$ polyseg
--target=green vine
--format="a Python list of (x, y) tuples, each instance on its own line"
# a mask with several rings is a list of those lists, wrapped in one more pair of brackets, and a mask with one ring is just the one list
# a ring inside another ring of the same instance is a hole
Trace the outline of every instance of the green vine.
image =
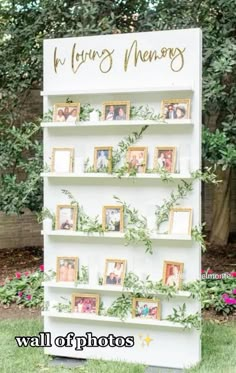
[(206, 250), (205, 237), (207, 236), (203, 234), (203, 229), (206, 223), (203, 223), (199, 226), (194, 226), (191, 231), (191, 235), (193, 239), (201, 245), (202, 252), (206, 252), (207, 248)]
[(126, 295), (122, 294), (121, 296), (117, 298), (107, 310), (106, 314), (109, 316), (117, 317), (121, 319), (121, 320), (125, 320), (131, 312), (132, 310), (132, 298), (131, 294)]
[(131, 119), (142, 120), (151, 120), (164, 122), (160, 114), (155, 114), (154, 109), (149, 107), (149, 105), (145, 105), (147, 106), (137, 106), (139, 107), (132, 106), (131, 108), (130, 115)]
[(212, 167), (204, 167), (203, 172), (202, 170), (198, 170), (191, 172), (191, 175), (194, 180), (200, 180), (206, 183), (210, 183), (215, 184), (221, 183), (223, 181), (217, 179), (217, 175), (215, 174), (216, 168), (216, 166)]
[(173, 314), (166, 317), (166, 320), (172, 321), (173, 322), (182, 324), (185, 328), (189, 328), (191, 326), (198, 330), (200, 329), (201, 325), (201, 316), (198, 311), (196, 314), (186, 315), (186, 304), (184, 303), (182, 307), (180, 306), (177, 308), (179, 309), (173, 308)]
[(63, 297), (60, 298), (64, 300), (68, 303), (66, 304), (67, 303), (62, 303), (60, 302), (54, 305), (53, 306), (52, 308), (56, 309), (57, 312), (61, 312), (70, 313), (72, 312), (71, 307), (72, 307), (71, 303), (72, 302), (67, 299)]
[(152, 242), (150, 236), (150, 232), (147, 227), (147, 220), (144, 216), (140, 216), (138, 210), (129, 206), (125, 201), (121, 201), (119, 197), (113, 196), (116, 202), (123, 205), (124, 211), (124, 221), (125, 231), (124, 238), (125, 236), (126, 245), (133, 244), (137, 244), (141, 242), (143, 243), (146, 249), (146, 252), (153, 253), (152, 248)]
[(162, 181), (165, 182), (173, 181), (174, 180), (170, 172), (168, 171), (163, 167), (157, 167), (159, 168), (150, 169), (149, 168), (146, 172), (150, 174), (159, 174)]
[(81, 269), (79, 276), (79, 278), (76, 282), (75, 280), (75, 286), (78, 286), (80, 284), (88, 284), (89, 282), (89, 277), (88, 266), (83, 266), (82, 264)]
[(43, 210), (42, 211), (38, 213), (36, 211), (36, 214), (37, 220), (39, 224), (43, 223), (44, 220), (47, 219), (47, 218), (52, 220), (52, 228), (54, 231), (55, 227), (55, 222), (56, 218), (55, 217), (55, 213), (53, 213), (47, 208), (43, 208)]

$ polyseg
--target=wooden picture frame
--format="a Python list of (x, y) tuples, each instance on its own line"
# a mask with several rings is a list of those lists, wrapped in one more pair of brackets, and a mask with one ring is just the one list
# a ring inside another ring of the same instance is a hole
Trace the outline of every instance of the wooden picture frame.
[(97, 172), (111, 173), (112, 171), (112, 148), (111, 146), (107, 147), (103, 147), (99, 146), (101, 147), (95, 147), (94, 150), (94, 170)]
[[(139, 298), (133, 298), (132, 309), (132, 317), (134, 318), (147, 319), (153, 319), (160, 320), (161, 318), (161, 303), (159, 299)], [(137, 310), (137, 303), (139, 303), (138, 305), (141, 309)], [(152, 307), (148, 308), (148, 304), (152, 305)]]
[(105, 269), (103, 279), (103, 285), (122, 286), (123, 287), (126, 270), (126, 260), (124, 259), (106, 259), (105, 264)]
[(55, 122), (74, 123), (79, 120), (80, 108), (80, 103), (78, 102), (76, 103), (56, 103), (53, 108), (53, 121)]
[(176, 169), (176, 147), (170, 146), (159, 146), (155, 148), (154, 159), (154, 169), (165, 169), (167, 172), (174, 173)]
[[(123, 206), (115, 205), (105, 205), (107, 206), (103, 206), (102, 215), (102, 228), (107, 231), (114, 232), (123, 232), (124, 226), (124, 217)], [(118, 211), (116, 211), (119, 210), (120, 218), (119, 220), (117, 215)], [(111, 210), (110, 212), (107, 210)]]
[[(64, 205), (57, 205), (56, 210), (56, 220), (55, 229), (58, 230), (71, 230), (76, 231), (77, 219), (78, 210), (77, 212), (77, 206), (62, 204)], [(74, 212), (69, 213), (69, 211), (65, 211), (63, 216), (61, 220), (61, 214), (63, 209), (66, 210), (71, 210)]]
[(163, 119), (168, 120), (177, 120), (190, 119), (191, 115), (190, 114), (190, 110), (191, 100), (189, 99), (163, 99), (161, 103), (161, 115)]
[(73, 172), (74, 158), (74, 148), (56, 147), (52, 149), (52, 151), (51, 172), (64, 173), (71, 173)]
[[(96, 314), (98, 315), (99, 309), (99, 295), (97, 294), (91, 294), (77, 293), (73, 293), (72, 296), (72, 300), (71, 304), (72, 308), (71, 310), (75, 313)], [(83, 300), (87, 300), (87, 302), (83, 302)], [(95, 300), (95, 302), (93, 301), (91, 300)]]
[[(175, 207), (170, 210), (169, 221), (169, 227), (168, 234), (187, 235), (191, 235), (192, 225), (192, 208), (182, 207)], [(188, 212), (188, 217), (187, 215)]]
[(181, 289), (182, 285), (182, 280), (184, 267), (184, 263), (171, 261), (164, 261), (163, 270), (163, 274), (162, 281), (163, 285), (174, 286), (177, 290)]
[(102, 110), (102, 120), (105, 121), (110, 121), (129, 120), (130, 118), (130, 101), (107, 101), (103, 103)]
[[(77, 257), (72, 257), (65, 256), (61, 257), (57, 257), (56, 282), (74, 282), (78, 280), (79, 272), (79, 258)], [(69, 266), (73, 266), (72, 268)], [(63, 266), (64, 268), (61, 267)]]
[(128, 149), (126, 159), (129, 169), (129, 170), (133, 169), (136, 170), (137, 173), (145, 173), (147, 168), (148, 148), (144, 146), (135, 146), (133, 147), (128, 147)]

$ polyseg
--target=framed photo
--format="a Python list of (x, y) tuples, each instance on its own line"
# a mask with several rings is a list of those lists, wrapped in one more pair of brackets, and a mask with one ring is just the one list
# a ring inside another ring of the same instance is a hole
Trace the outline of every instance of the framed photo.
[(72, 294), (72, 312), (79, 313), (94, 314), (98, 314), (99, 308), (99, 295), (95, 294), (86, 294), (80, 293), (82, 294)]
[(64, 173), (68, 173), (73, 172), (74, 151), (74, 148), (53, 148), (52, 152), (52, 156), (51, 171), (53, 172)]
[(164, 147), (156, 147), (155, 149), (154, 164), (154, 168), (159, 169), (159, 168), (163, 168), (167, 171), (171, 173), (173, 173), (175, 172), (176, 160), (176, 147), (172, 147), (166, 146)]
[(79, 119), (80, 107), (80, 103), (58, 103), (54, 105), (53, 116), (53, 121), (56, 122), (61, 122), (74, 123)]
[(78, 279), (79, 273), (78, 269), (79, 267), (79, 258), (77, 257), (57, 257), (57, 262), (56, 281), (59, 282), (74, 282)]
[(156, 299), (138, 298), (133, 298), (132, 317), (134, 318), (151, 319), (155, 319), (160, 320), (160, 315), (161, 311), (160, 300)]
[(163, 274), (163, 285), (172, 286), (173, 286), (177, 289), (180, 289), (182, 284), (183, 271), (184, 265), (183, 263), (168, 261), (164, 261)]
[(127, 162), (130, 170), (131, 169), (135, 169), (137, 173), (145, 173), (147, 166), (147, 156), (148, 148), (146, 147), (130, 147), (128, 148), (127, 157)]
[(125, 120), (129, 120), (130, 116), (130, 101), (110, 101), (108, 102), (104, 102), (103, 105), (102, 116), (102, 120), (110, 121)]
[(94, 168), (96, 172), (110, 173), (112, 170), (112, 147), (95, 147), (94, 152)]
[(106, 259), (104, 276), (103, 283), (105, 285), (121, 285), (123, 286), (126, 268), (126, 260), (116, 259)]
[(56, 229), (59, 230), (76, 230), (77, 214), (77, 206), (67, 205), (58, 205), (56, 211)]
[(189, 235), (191, 234), (192, 222), (192, 208), (187, 208), (175, 207), (170, 210), (169, 225), (169, 234), (178, 234)]
[(123, 232), (123, 219), (124, 221), (123, 212), (123, 206), (111, 205), (109, 206), (105, 206), (103, 207), (102, 224), (103, 229), (107, 231), (114, 232)]
[(169, 99), (167, 100), (163, 100), (161, 104), (161, 113), (163, 118), (166, 119), (174, 119), (178, 120), (185, 119), (190, 119), (190, 99)]

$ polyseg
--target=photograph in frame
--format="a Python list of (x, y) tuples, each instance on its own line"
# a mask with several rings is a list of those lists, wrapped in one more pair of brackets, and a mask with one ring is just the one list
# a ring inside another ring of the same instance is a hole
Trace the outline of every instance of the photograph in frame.
[(106, 121), (110, 121), (129, 120), (130, 118), (130, 101), (109, 101), (103, 103), (102, 116), (102, 120)]
[(163, 285), (169, 286), (173, 286), (177, 289), (181, 289), (182, 283), (183, 273), (184, 267), (184, 263), (169, 261), (164, 261), (163, 272), (163, 280), (162, 278)]
[(167, 100), (162, 100), (161, 107), (161, 115), (163, 119), (170, 120), (177, 120), (190, 119), (191, 115), (190, 114), (190, 104), (191, 100), (189, 99), (165, 99)]
[(105, 268), (103, 280), (103, 285), (116, 285), (123, 286), (126, 268), (126, 260), (122, 259), (106, 259), (105, 266)]
[(51, 172), (62, 173), (69, 173), (73, 172), (74, 154), (74, 148), (53, 148), (52, 153), (52, 155)]
[(123, 206), (111, 205), (107, 206), (103, 206), (102, 219), (102, 227), (105, 231), (110, 232), (123, 232), (124, 217), (123, 214)]
[(76, 313), (85, 314), (98, 314), (99, 310), (99, 295), (97, 294), (85, 294), (81, 293), (75, 294), (72, 294), (72, 312)]
[(170, 173), (174, 173), (176, 169), (176, 147), (166, 146), (162, 146), (160, 147), (156, 147), (155, 149), (154, 162), (154, 169), (164, 169), (168, 172)]
[(70, 230), (74, 231), (76, 230), (77, 218), (77, 206), (69, 205), (58, 205), (56, 209), (56, 230)]
[(64, 122), (73, 124), (74, 123), (79, 120), (80, 108), (80, 103), (76, 102), (78, 103), (57, 103), (54, 105), (53, 112), (53, 121), (56, 122)]
[(170, 210), (169, 225), (169, 229), (168, 233), (170, 234), (183, 235), (191, 235), (192, 223), (192, 208), (176, 207), (175, 207)]
[(95, 147), (94, 152), (94, 169), (96, 172), (107, 173), (111, 173), (112, 169), (112, 147), (107, 147), (103, 146), (105, 147)]
[(134, 318), (149, 319), (153, 319), (160, 320), (161, 314), (161, 305), (160, 300), (156, 299), (140, 298), (133, 298), (132, 317)]
[(148, 148), (146, 147), (141, 147), (129, 147), (127, 152), (127, 156), (126, 159), (129, 170), (134, 170), (138, 173), (145, 173), (147, 168), (147, 162)]
[(59, 282), (74, 282), (78, 280), (79, 276), (79, 258), (77, 257), (57, 257), (57, 262), (56, 281)]

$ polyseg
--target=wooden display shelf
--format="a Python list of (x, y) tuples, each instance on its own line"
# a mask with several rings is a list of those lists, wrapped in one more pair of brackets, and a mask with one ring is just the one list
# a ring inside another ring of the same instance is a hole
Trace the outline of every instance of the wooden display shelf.
[[(72, 319), (82, 320), (87, 321), (107, 323), (125, 324), (130, 325), (138, 325), (140, 326), (144, 325), (156, 327), (174, 328), (181, 329), (185, 329), (184, 325), (166, 320), (144, 320), (139, 318), (135, 319), (131, 318), (127, 318), (126, 320), (120, 320), (118, 317), (101, 316), (93, 314), (84, 314), (59, 312), (43, 311), (41, 316), (53, 318)], [(190, 324), (188, 328), (192, 327), (190, 326)]]
[[(105, 293), (124, 293), (128, 294), (129, 293), (133, 291), (126, 288), (125, 289), (121, 286), (103, 285), (98, 285), (80, 284), (76, 285), (74, 284), (75, 283), (67, 282), (46, 281), (41, 284), (45, 287), (52, 288), (57, 288), (62, 289), (60, 288), (79, 290), (91, 291), (95, 291)], [(172, 296), (175, 297), (188, 298), (191, 296), (191, 292), (187, 291), (178, 291)], [(150, 295), (166, 296), (166, 294), (161, 292), (154, 292), (156, 293), (150, 292)]]
[[(89, 178), (102, 179), (100, 178), (111, 179), (118, 179), (118, 177), (116, 174), (98, 173), (65, 173), (47, 172), (43, 172), (40, 176), (47, 178), (82, 178), (84, 179)], [(121, 176), (121, 179), (142, 180), (153, 180), (151, 179), (161, 180), (161, 178), (160, 174), (146, 173), (142, 174), (136, 174), (135, 176), (131, 176), (127, 175)], [(191, 174), (171, 173), (170, 176), (174, 179), (192, 179), (192, 178)]]
[(95, 122), (85, 121), (79, 121), (75, 123), (59, 122), (41, 122), (41, 127), (46, 128), (80, 128), (103, 127), (110, 128), (134, 126), (140, 125), (141, 126), (147, 125), (150, 126), (154, 126), (157, 128), (175, 128), (192, 127), (194, 122), (190, 119), (182, 119), (178, 120), (174, 120), (157, 121), (153, 120), (129, 120), (111, 121), (113, 122), (107, 121), (99, 121)]
[[(77, 231), (57, 230), (52, 230), (50, 231), (41, 231), (41, 234), (51, 236), (55, 236), (76, 237), (81, 237), (96, 238), (105, 239), (109, 238), (116, 239), (124, 239), (124, 233), (116, 232), (107, 232), (100, 234), (97, 232), (92, 232), (90, 233)], [(151, 235), (151, 240), (155, 241), (156, 240), (167, 240), (174, 241), (172, 240), (181, 241), (192, 241), (192, 239), (191, 235), (181, 235), (173, 234), (175, 235), (163, 234), (154, 234), (156, 235)]]

